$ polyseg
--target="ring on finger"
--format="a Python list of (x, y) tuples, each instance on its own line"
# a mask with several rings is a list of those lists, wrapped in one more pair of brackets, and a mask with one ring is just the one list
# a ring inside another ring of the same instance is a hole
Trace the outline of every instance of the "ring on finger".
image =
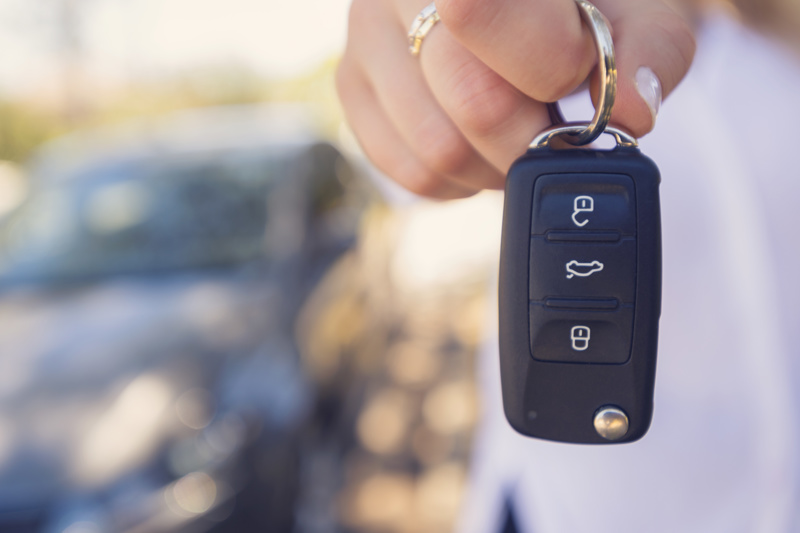
[(414, 20), (408, 32), (409, 51), (414, 56), (419, 55), (420, 50), (423, 40), (440, 19), (434, 2), (432, 2), (420, 11)]

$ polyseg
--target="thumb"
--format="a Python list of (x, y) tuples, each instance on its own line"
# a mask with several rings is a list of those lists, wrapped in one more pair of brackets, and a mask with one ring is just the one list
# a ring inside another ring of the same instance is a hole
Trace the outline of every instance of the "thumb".
[(695, 40), (689, 24), (682, 16), (660, 2), (631, 2), (628, 9), (613, 21), (614, 35), (618, 74), (616, 101), (610, 121), (632, 133), (636, 137), (643, 136), (653, 129), (662, 98), (670, 94), (687, 73), (695, 53)]

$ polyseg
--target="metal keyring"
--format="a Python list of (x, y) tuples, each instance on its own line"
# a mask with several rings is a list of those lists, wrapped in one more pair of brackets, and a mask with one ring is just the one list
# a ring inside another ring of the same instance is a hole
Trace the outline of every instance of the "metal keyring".
[[(532, 149), (547, 147), (552, 139), (559, 137), (567, 139), (571, 136), (576, 136), (585, 131), (588, 123), (566, 123), (553, 126), (545, 130), (534, 139), (528, 147)], [(615, 139), (617, 146), (626, 147), (638, 147), (638, 143), (635, 138), (623, 130), (607, 125), (601, 133), (612, 135)]]
[[(613, 42), (607, 20), (597, 8), (586, 0), (575, 0), (583, 20), (591, 30), (599, 56), (598, 63), (600, 86), (596, 108), (594, 116), (590, 123), (572, 123), (566, 124), (557, 102), (548, 104), (548, 112), (555, 127), (562, 126), (568, 126), (567, 130), (555, 133), (568, 143), (579, 146), (589, 144), (600, 136), (606, 128), (610, 118), (616, 95), (617, 72)], [(531, 148), (536, 147), (531, 142)]]

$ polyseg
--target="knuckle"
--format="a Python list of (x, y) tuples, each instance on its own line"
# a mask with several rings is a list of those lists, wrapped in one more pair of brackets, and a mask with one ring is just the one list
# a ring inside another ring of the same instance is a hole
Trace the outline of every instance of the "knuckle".
[(517, 111), (520, 103), (520, 95), (517, 90), (495, 73), (487, 69), (468, 71), (455, 85), (452, 98), (453, 112), (457, 122), (477, 137), (487, 137), (494, 134), (511, 120)]
[(484, 3), (479, 0), (437, 0), (436, 4), (439, 15), (446, 24), (448, 28), (457, 33), (460, 28), (469, 26), (471, 21), (480, 13)]
[(376, 153), (372, 155), (368, 153), (377, 167), (399, 185), (411, 192), (420, 196), (431, 198), (446, 199), (463, 198), (475, 194), (477, 190), (452, 185), (448, 180), (413, 157), (406, 157), (398, 158), (396, 154)]
[(552, 70), (550, 74), (545, 76), (546, 83), (540, 84), (531, 91), (533, 97), (537, 100), (543, 102), (554, 102), (570, 94), (585, 79), (586, 75), (578, 75), (573, 71), (557, 68)]
[(418, 143), (418, 154), (423, 163), (437, 173), (451, 176), (461, 174), (472, 158), (473, 148), (459, 132), (451, 125), (438, 122), (434, 124), (426, 124), (421, 126), (416, 135)]
[(533, 88), (530, 92), (535, 99), (544, 102), (555, 102), (569, 94), (574, 87), (580, 83), (572, 76), (563, 75), (559, 76), (556, 71), (553, 76), (548, 77), (547, 85)]
[(439, 196), (444, 183), (443, 178), (430, 169), (410, 154), (404, 154), (395, 150), (383, 143), (375, 143), (370, 141), (360, 143), (366, 154), (379, 170), (406, 189), (420, 196), (433, 197)]
[(533, 74), (535, 78), (531, 80), (531, 89), (527, 92), (538, 101), (553, 102), (567, 95), (583, 82), (588, 75), (594, 62), (594, 56), (579, 34), (574, 36), (564, 37), (552, 54), (548, 54), (547, 61), (542, 63), (541, 67)]
[(414, 163), (398, 165), (391, 174), (397, 182), (410, 191), (418, 195), (428, 197), (436, 197), (440, 194), (443, 184), (442, 178), (432, 171), (419, 164)]

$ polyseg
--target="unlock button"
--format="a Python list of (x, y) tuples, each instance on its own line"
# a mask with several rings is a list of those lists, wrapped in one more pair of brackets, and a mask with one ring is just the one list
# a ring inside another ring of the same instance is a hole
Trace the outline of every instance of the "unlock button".
[(536, 181), (533, 200), (532, 235), (543, 235), (552, 230), (593, 231), (614, 231), (626, 236), (634, 236), (636, 216), (635, 207), (635, 192), (632, 179), (627, 175), (605, 174), (553, 174), (540, 176)]

